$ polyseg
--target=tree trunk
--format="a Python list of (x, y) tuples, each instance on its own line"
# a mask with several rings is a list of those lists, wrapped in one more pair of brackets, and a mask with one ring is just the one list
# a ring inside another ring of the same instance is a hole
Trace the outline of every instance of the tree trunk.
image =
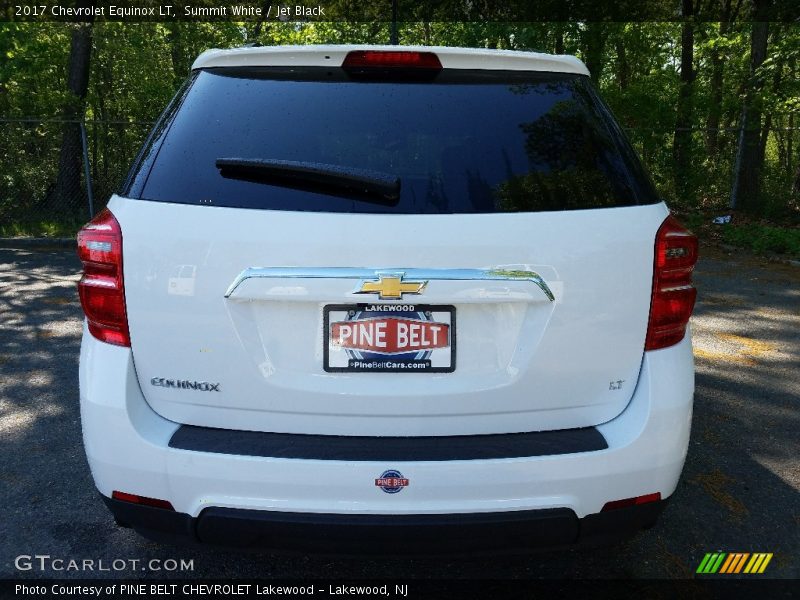
[(584, 47), (585, 63), (590, 73), (592, 81), (599, 84), (602, 72), (604, 47), (605, 47), (604, 23), (591, 22), (586, 24), (584, 35)]
[(794, 126), (794, 114), (790, 113), (788, 117), (788, 124), (786, 150), (786, 173), (791, 175), (793, 166), (793, 148)]
[(559, 23), (556, 27), (555, 34), (555, 43), (554, 54), (564, 54), (564, 32), (563, 25)]
[(259, 39), (261, 35), (265, 19), (269, 11), (269, 3), (265, 1), (262, 7), (261, 15), (258, 20), (253, 30), (252, 36), (251, 38), (253, 43), (260, 43)]
[(59, 169), (54, 193), (47, 203), (47, 208), (56, 213), (64, 215), (75, 215), (80, 211), (85, 197), (84, 191), (81, 186), (82, 156), (81, 129), (78, 121), (83, 118), (84, 106), (89, 80), (92, 39), (92, 23), (82, 23), (74, 26), (72, 34), (67, 78), (68, 98), (63, 109), (63, 118), (67, 121), (63, 125), (63, 135), (59, 161)]
[[(757, 71), (766, 58), (768, 35), (768, 22), (756, 21), (751, 24), (751, 54), (750, 77), (743, 102), (742, 115), (731, 199), (731, 207), (757, 213), (761, 207), (760, 188), (760, 176), (762, 164), (761, 150), (761, 117), (760, 94), (764, 82), (758, 75)], [(760, 12), (756, 6), (756, 15)]]
[[(794, 128), (794, 113), (790, 111), (788, 118), (787, 142), (786, 163), (786, 170), (787, 174), (791, 174), (793, 169), (793, 141), (795, 133)], [(792, 57), (789, 62), (789, 75), (791, 80), (795, 82), (796, 72), (796, 61), (794, 57)]]
[[(724, 61), (719, 49), (715, 47), (711, 51), (710, 61), (711, 63), (709, 109), (706, 125), (707, 129), (706, 136), (706, 147), (708, 152), (715, 161), (718, 157), (719, 151), (719, 131), (722, 109), (724, 74)], [(719, 24), (719, 38), (725, 37), (730, 28), (730, 0), (726, 1), (723, 11), (722, 19)]]
[(688, 177), (691, 166), (691, 123), (693, 108), (693, 86), (695, 75), (693, 62), (694, 58), (694, 29), (692, 0), (683, 0), (682, 6), (683, 16), (681, 43), (681, 65), (679, 95), (677, 102), (675, 128), (673, 142), (673, 175), (676, 192), (683, 200), (688, 200), (692, 190)]
[[(192, 63), (196, 55), (196, 49), (192, 47), (193, 38), (190, 32), (187, 36), (186, 23), (171, 23), (167, 24), (168, 28), (167, 40), (169, 44), (173, 78), (173, 88), (177, 90), (189, 75)], [(255, 37), (247, 39), (258, 39)], [(257, 28), (258, 24), (254, 27)]]
[(798, 167), (794, 175), (792, 188), (791, 193), (792, 197), (800, 198), (800, 164)]
[[(786, 156), (786, 173), (790, 175), (793, 170), (793, 141), (795, 133), (794, 128), (794, 113), (790, 112), (788, 116), (787, 145)], [(796, 76), (796, 62), (794, 57), (792, 57), (789, 62), (789, 75), (791, 80), (794, 81)]]

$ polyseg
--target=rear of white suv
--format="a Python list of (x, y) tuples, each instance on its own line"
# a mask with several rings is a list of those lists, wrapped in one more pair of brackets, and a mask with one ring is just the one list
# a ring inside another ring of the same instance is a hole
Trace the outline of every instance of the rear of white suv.
[(578, 60), (571, 57), (451, 48), (335, 47), (310, 46), (209, 51), (196, 60), (192, 76), (158, 122), (120, 194), (78, 235), (79, 253), (86, 269), (79, 288), (87, 317), (80, 362), (81, 408), (85, 447), (96, 484), (118, 521), (152, 537), (295, 550), (420, 552), (516, 549), (571, 544), (623, 536), (652, 524), (677, 485), (688, 445), (694, 383), (688, 323), (696, 295), (690, 278), (697, 254), (697, 241), (670, 216)]

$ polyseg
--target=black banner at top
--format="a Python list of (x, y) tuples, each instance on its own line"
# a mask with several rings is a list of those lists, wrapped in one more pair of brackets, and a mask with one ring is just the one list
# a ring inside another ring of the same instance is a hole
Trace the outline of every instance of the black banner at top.
[(739, 2), (724, 0), (394, 0), (290, 0), (285, 2), (249, 0), (106, 0), (100, 1), (78, 0), (1, 0), (0, 18), (7, 21), (53, 21), (74, 22), (97, 21), (136, 22), (207, 21), (262, 22), (363, 22), (392, 21), (394, 13), (398, 22), (590, 22), (682, 21), (685, 10), (695, 21), (765, 21), (800, 22), (800, 0), (743, 0)]

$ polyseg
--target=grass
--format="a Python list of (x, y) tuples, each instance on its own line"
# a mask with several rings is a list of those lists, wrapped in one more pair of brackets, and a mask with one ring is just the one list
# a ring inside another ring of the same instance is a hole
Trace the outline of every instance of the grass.
[(61, 238), (74, 238), (78, 230), (84, 223), (75, 221), (57, 221), (45, 220), (41, 221), (20, 222), (7, 224), (0, 224), (0, 238), (19, 237), (38, 237)]
[[(800, 226), (796, 217), (773, 220), (751, 216), (746, 214), (723, 209), (715, 210), (676, 211), (679, 219), (686, 227), (698, 235), (702, 242), (722, 243), (746, 249), (758, 255), (781, 255), (792, 258), (800, 258)], [(732, 216), (731, 222), (726, 224), (712, 224), (714, 217), (728, 214)]]
[(722, 232), (722, 240), (729, 244), (747, 248), (758, 254), (764, 254), (775, 253), (800, 258), (800, 228), (789, 228), (753, 223), (740, 225), (730, 225), (725, 227)]

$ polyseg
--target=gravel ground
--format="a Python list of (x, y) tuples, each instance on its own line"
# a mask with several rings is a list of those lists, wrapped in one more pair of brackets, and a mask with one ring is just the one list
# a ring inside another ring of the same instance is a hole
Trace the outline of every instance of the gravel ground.
[(800, 578), (800, 413), (797, 406), (800, 390), (800, 269), (706, 248), (696, 274), (701, 297), (693, 321), (697, 374), (697, 388), (691, 446), (681, 483), (657, 526), (629, 541), (608, 548), (541, 553), (530, 556), (477, 560), (290, 557), (202, 548), (161, 545), (147, 541), (130, 530), (117, 528), (95, 491), (82, 448), (78, 401), (78, 360), (81, 329), (81, 313), (75, 286), (79, 264), (72, 251), (61, 249), (0, 249), (0, 444), (3, 466), (0, 477), (4, 519), (0, 520), (0, 577), (125, 576), (162, 578), (171, 574), (161, 571), (107, 573), (40, 571), (19, 572), (14, 565), (17, 555), (43, 554), (65, 559), (135, 559), (146, 563), (151, 559), (192, 559), (194, 569), (182, 576), (226, 578), (247, 577), (308, 578), (537, 578), (541, 577), (636, 578), (690, 578), (706, 551), (775, 552), (765, 577)]

